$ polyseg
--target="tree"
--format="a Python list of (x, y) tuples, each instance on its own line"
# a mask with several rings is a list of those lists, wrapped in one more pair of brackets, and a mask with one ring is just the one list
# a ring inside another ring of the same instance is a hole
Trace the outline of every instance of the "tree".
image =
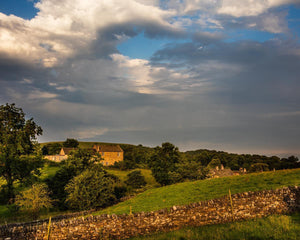
[(172, 172), (176, 172), (176, 163), (178, 163), (180, 158), (180, 154), (178, 148), (173, 145), (173, 144), (167, 142), (162, 144), (162, 147), (156, 147), (155, 149), (155, 153), (152, 155), (151, 160), (149, 164), (152, 172), (152, 174), (156, 180), (156, 181), (162, 185), (167, 185), (173, 183), (173, 176)]
[(115, 191), (115, 187), (117, 182), (115, 177), (106, 173), (101, 165), (97, 165), (92, 168), (87, 169), (83, 172), (75, 177), (66, 185), (65, 189), (68, 195), (66, 200), (70, 207), (74, 209), (82, 210), (102, 207), (110, 205), (116, 201)]
[(67, 148), (77, 148), (79, 144), (79, 142), (75, 139), (73, 139), (67, 138), (65, 142), (63, 142), (63, 146)]
[(258, 172), (269, 171), (269, 167), (268, 164), (262, 163), (255, 163), (251, 165), (249, 171), (250, 172)]
[(142, 175), (140, 170), (137, 170), (133, 171), (127, 175), (127, 180), (124, 182), (129, 186), (130, 186), (135, 189), (146, 185), (145, 177)]
[(44, 145), (42, 149), (43, 156), (44, 155), (54, 155), (59, 154), (60, 151), (62, 147), (63, 146), (59, 143), (49, 143), (45, 145)]
[(44, 183), (40, 183), (42, 184), (35, 184), (29, 189), (23, 191), (19, 194), (16, 197), (16, 202), (15, 200), (16, 205), (17, 205), (23, 209), (30, 212), (34, 218), (38, 218), (41, 209), (47, 209), (51, 207), (52, 207), (52, 201), (50, 197), (49, 196), (49, 192), (46, 184)]
[(80, 174), (85, 170), (89, 168), (93, 168), (96, 164), (101, 166), (103, 165), (98, 164), (101, 159), (100, 155), (96, 155), (88, 149), (78, 149), (70, 153), (72, 154), (64, 161), (62, 166), (56, 173), (52, 178), (46, 180), (49, 187), (51, 191), (51, 196), (53, 199), (57, 199), (56, 203), (59, 208), (63, 210), (67, 208), (65, 201), (67, 196), (67, 192), (65, 191), (65, 187), (71, 179)]
[(207, 176), (208, 172), (207, 168), (203, 167), (201, 164), (194, 161), (184, 161), (184, 162), (177, 164), (177, 173), (181, 176), (182, 180), (196, 180), (205, 179)]
[(219, 158), (213, 158), (208, 165), (208, 168), (214, 168), (218, 166), (221, 166), (221, 162)]
[(14, 196), (14, 192), (13, 183), (17, 180), (22, 181), (32, 176), (34, 172), (37, 173), (37, 169), (42, 165), (42, 160), (41, 155), (38, 155), (36, 151), (36, 137), (42, 134), (42, 130), (40, 126), (36, 125), (32, 118), (25, 121), (25, 115), (22, 109), (15, 106), (15, 104), (0, 105), (0, 175), (6, 180), (6, 192), (8, 199), (13, 198)]

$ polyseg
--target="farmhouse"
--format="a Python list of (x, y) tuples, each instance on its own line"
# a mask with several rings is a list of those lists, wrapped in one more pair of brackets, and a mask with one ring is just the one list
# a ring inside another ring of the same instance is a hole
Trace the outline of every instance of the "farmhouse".
[(123, 161), (124, 157), (124, 153), (122, 149), (119, 145), (94, 145), (93, 148), (95, 151), (99, 153), (104, 160), (103, 161), (103, 165), (107, 166), (112, 165), (116, 162)]
[(62, 162), (60, 161), (64, 160), (68, 158), (68, 156), (72, 150), (75, 150), (75, 148), (61, 148), (60, 153), (57, 155), (49, 155), (45, 156), (46, 159), (57, 162)]
[(69, 155), (71, 151), (75, 150), (75, 148), (63, 148), (65, 147), (61, 148), (59, 155), (64, 156), (65, 156)]
[[(116, 162), (123, 161), (124, 157), (124, 153), (122, 149), (119, 145), (101, 145), (95, 144), (91, 150), (95, 152), (99, 153), (102, 159), (101, 163), (106, 166), (112, 165)], [(66, 148), (62, 147), (58, 155), (49, 155), (45, 156), (45, 158), (51, 160), (51, 161), (60, 162), (63, 160), (67, 159), (71, 152), (72, 151), (76, 149), (74, 148)]]

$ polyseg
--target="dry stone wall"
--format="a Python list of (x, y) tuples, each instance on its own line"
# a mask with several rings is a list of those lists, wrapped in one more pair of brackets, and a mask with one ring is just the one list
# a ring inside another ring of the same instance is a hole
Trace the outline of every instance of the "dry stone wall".
[[(51, 228), (51, 239), (125, 239), (133, 236), (149, 234), (150, 233), (175, 230), (185, 226), (198, 226), (212, 224), (225, 223), (233, 221), (249, 219), (266, 216), (272, 214), (281, 214), (299, 211), (300, 205), (300, 187), (289, 187), (275, 190), (271, 190), (258, 192), (249, 192), (232, 195), (232, 204), (228, 196), (217, 199), (190, 204), (186, 206), (174, 206), (170, 209), (164, 209), (148, 213), (138, 213), (130, 215), (107, 215), (83, 217), (64, 220), (52, 223)], [(47, 239), (48, 223), (43, 223), (42, 225), (30, 226), (15, 226), (9, 225), (0, 227), (0, 239)]]

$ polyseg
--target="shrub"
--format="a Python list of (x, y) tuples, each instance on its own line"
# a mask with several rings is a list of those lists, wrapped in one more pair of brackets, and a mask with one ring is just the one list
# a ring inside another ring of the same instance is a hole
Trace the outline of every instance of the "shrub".
[(71, 208), (81, 210), (104, 207), (110, 205), (116, 201), (115, 190), (116, 180), (113, 176), (106, 173), (101, 166), (96, 166), (95, 166), (86, 170), (72, 179), (66, 186), (65, 189), (68, 195), (66, 201)]
[(31, 213), (34, 218), (38, 218), (41, 209), (47, 209), (51, 207), (52, 207), (52, 201), (50, 197), (49, 196), (49, 192), (46, 184), (42, 183), (40, 184), (35, 184), (29, 189), (23, 191), (19, 194), (16, 196), (16, 200), (15, 202), (17, 206), (18, 206), (22, 209)]
[(256, 172), (269, 171), (269, 167), (268, 164), (262, 163), (254, 163), (256, 164), (252, 164), (250, 167), (249, 172)]
[(142, 175), (140, 170), (137, 170), (132, 172), (127, 175), (127, 180), (125, 182), (127, 185), (135, 189), (138, 188), (139, 188), (146, 185), (146, 182), (144, 176)]

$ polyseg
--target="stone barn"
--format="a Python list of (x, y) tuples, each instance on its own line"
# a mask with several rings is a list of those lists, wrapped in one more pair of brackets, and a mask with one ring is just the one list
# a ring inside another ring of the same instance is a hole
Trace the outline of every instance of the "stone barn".
[(124, 157), (124, 153), (122, 149), (119, 145), (94, 145), (93, 148), (94, 149), (99, 153), (104, 160), (102, 162), (104, 166), (107, 166), (112, 165), (116, 162), (123, 161)]

